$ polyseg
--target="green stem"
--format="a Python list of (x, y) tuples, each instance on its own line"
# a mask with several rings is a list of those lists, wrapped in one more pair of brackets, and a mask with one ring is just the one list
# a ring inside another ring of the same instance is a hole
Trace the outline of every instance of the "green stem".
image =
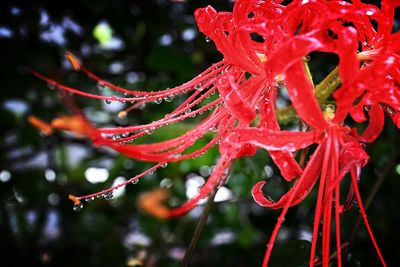
[(206, 204), (203, 210), (198, 222), (196, 226), (196, 228), (190, 243), (182, 261), (182, 267), (188, 267), (189, 265), (195, 249), (198, 243), (201, 234), (208, 217), (211, 207), (215, 197), (217, 189), (216, 191), (214, 188), (214, 190), (209, 196)]
[[(329, 97), (341, 84), (338, 73), (338, 69), (337, 67), (329, 73), (315, 88), (315, 95), (320, 105), (324, 105)], [(290, 106), (276, 110), (276, 114), (277, 118), (280, 123), (286, 124), (295, 119), (297, 115), (296, 110), (291, 106)], [(309, 73), (308, 75), (311, 80), (311, 76)], [(309, 72), (308, 68), (306, 68), (308, 74)]]
[(313, 81), (311, 72), (309, 67), (308, 60), (304, 60), (304, 62), (303, 60), (304, 64), (306, 72), (306, 73), (309, 79), (313, 86), (314, 88), (314, 83)]
[(323, 105), (334, 91), (336, 89), (341, 85), (341, 82), (339, 78), (339, 74), (338, 67), (337, 67), (329, 73), (322, 82), (318, 84), (315, 89), (315, 94), (320, 105)]

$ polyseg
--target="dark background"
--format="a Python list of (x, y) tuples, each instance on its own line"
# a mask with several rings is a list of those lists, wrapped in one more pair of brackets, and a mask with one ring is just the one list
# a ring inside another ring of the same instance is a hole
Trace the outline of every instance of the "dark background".
[[(98, 191), (110, 187), (117, 176), (128, 178), (148, 168), (150, 164), (134, 161), (106, 150), (93, 148), (89, 142), (61, 133), (45, 137), (27, 123), (27, 116), (32, 114), (47, 121), (67, 112), (55, 94), (45, 84), (28, 73), (27, 67), (37, 70), (59, 81), (76, 87), (95, 91), (96, 84), (85, 77), (71, 71), (63, 56), (66, 50), (72, 51), (84, 61), (85, 65), (105, 79), (129, 88), (164, 88), (182, 84), (222, 57), (198, 31), (192, 14), (196, 8), (211, 4), (218, 10), (231, 10), (233, 4), (228, 1), (187, 1), (183, 3), (168, 1), (84, 1), (0, 1), (0, 79), (1, 83), (0, 120), (0, 266), (134, 266), (135, 260), (144, 256), (147, 262), (145, 266), (180, 266), (180, 260), (192, 236), (201, 208), (196, 209), (188, 215), (170, 221), (161, 221), (139, 212), (135, 203), (140, 193), (159, 187), (161, 181), (172, 184), (173, 196), (168, 203), (172, 205), (184, 201), (189, 179), (194, 183), (202, 176), (206, 176), (218, 156), (216, 148), (200, 158), (169, 165), (152, 175), (144, 177), (138, 184), (128, 186), (123, 194), (110, 201), (97, 200), (89, 204), (80, 212), (74, 212), (67, 197), (69, 193), (79, 195)], [(269, 236), (279, 212), (261, 208), (252, 201), (250, 190), (256, 181), (270, 177), (275, 191), (271, 194), (280, 194), (287, 188), (266, 153), (261, 151), (253, 158), (245, 158), (237, 161), (225, 190), (228, 200), (213, 204), (210, 216), (203, 232), (191, 266), (260, 266)], [(389, 266), (400, 266), (400, 257), (398, 251), (400, 217), (399, 212), (399, 134), (391, 122), (387, 121), (385, 129), (377, 141), (366, 148), (372, 159), (363, 172), (360, 188), (364, 200), (375, 187), (378, 191), (368, 211), (369, 220)], [(311, 233), (315, 201), (315, 191), (300, 205), (291, 209), (279, 235), (271, 266), (306, 266), (309, 243), (298, 239), (306, 239)], [(377, 256), (362, 224), (345, 257), (345, 266), (378, 266)], [(93, 100), (77, 98), (78, 103), (99, 123), (120, 123), (116, 117), (118, 106), (109, 106)], [(172, 103), (153, 105), (142, 111), (132, 113), (128, 123), (144, 123), (161, 117), (183, 99), (179, 98)], [(359, 213), (356, 207), (342, 216), (342, 242), (349, 240)], [(156, 131), (152, 138), (169, 138), (192, 127), (200, 118), (196, 118), (174, 126), (168, 131)], [(93, 166), (108, 171), (108, 180), (93, 185), (85, 177), (85, 171)], [(316, 60), (310, 60), (311, 68), (316, 78), (329, 67)], [(381, 187), (376, 186), (377, 181), (383, 182)]]

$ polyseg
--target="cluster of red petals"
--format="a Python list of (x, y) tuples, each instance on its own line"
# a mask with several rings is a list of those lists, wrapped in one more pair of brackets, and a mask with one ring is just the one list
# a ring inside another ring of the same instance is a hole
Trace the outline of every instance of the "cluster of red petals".
[[(146, 103), (168, 101), (178, 94), (190, 94), (186, 100), (163, 118), (148, 124), (124, 127), (98, 128), (92, 125), (81, 112), (76, 114), (72, 123), (66, 118), (55, 121), (53, 127), (69, 130), (90, 138), (96, 145), (109, 147), (131, 158), (158, 163), (153, 168), (130, 179), (127, 183), (139, 178), (168, 162), (179, 161), (201, 155), (215, 145), (219, 145), (221, 155), (217, 165), (198, 195), (181, 206), (171, 210), (168, 216), (180, 215), (192, 209), (202, 199), (226, 181), (226, 170), (235, 158), (253, 155), (257, 149), (264, 149), (268, 151), (286, 181), (295, 180), (293, 187), (276, 202), (263, 195), (262, 188), (269, 185), (264, 181), (257, 183), (252, 192), (256, 202), (265, 207), (282, 210), (269, 242), (263, 265), (267, 266), (275, 239), (289, 207), (301, 203), (318, 181), (318, 193), (314, 222), (310, 266), (314, 266), (319, 231), (322, 220), (322, 266), (329, 266), (331, 225), (334, 220), (336, 234), (337, 262), (341, 267), (340, 215), (350, 204), (340, 202), (340, 183), (346, 177), (350, 177), (351, 185), (347, 193), (349, 201), (356, 198), (374, 246), (383, 265), (385, 263), (366, 218), (358, 188), (361, 168), (369, 161), (362, 145), (376, 139), (383, 129), (385, 112), (400, 128), (400, 33), (393, 32), (394, 22), (394, 11), (400, 2), (395, 0), (383, 0), (380, 8), (357, 0), (351, 1), (296, 0), (285, 6), (278, 1), (237, 0), (232, 12), (218, 12), (210, 6), (197, 10), (195, 14), (200, 31), (213, 41), (224, 58), (187, 83), (171, 89), (150, 92), (125, 89), (104, 81), (69, 55), (74, 69), (85, 73), (97, 82), (114, 90), (117, 95), (111, 97), (87, 92), (66, 86), (35, 72), (37, 76), (59, 90), (74, 94), (107, 101), (119, 101), (133, 104), (119, 115), (123, 116)], [(332, 96), (335, 106), (334, 110), (318, 100), (312, 83), (305, 68), (304, 59), (312, 52), (335, 53), (339, 59), (338, 67), (341, 84)], [(166, 141), (150, 144), (134, 144), (135, 140), (159, 128), (203, 113), (208, 112), (207, 116), (194, 128), (181, 136)], [(281, 130), (275, 113), (277, 96), (281, 88), (286, 88), (291, 102), (298, 116), (307, 126), (305, 131), (293, 131)], [(303, 169), (295, 158), (296, 153), (314, 144), (316, 148)], [(197, 141), (209, 132), (216, 132), (214, 137), (206, 146), (191, 153), (184, 153)], [(356, 123), (369, 123), (363, 134), (345, 124), (344, 120), (350, 116)], [(210, 102), (205, 99), (217, 92), (219, 97)], [(93, 197), (97, 194), (77, 197), (77, 200)], [(110, 188), (99, 193), (104, 193), (116, 188)]]

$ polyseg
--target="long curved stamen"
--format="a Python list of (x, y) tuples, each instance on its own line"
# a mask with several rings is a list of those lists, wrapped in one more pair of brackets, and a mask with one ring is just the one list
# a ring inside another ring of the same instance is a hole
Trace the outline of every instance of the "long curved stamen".
[[(326, 178), (327, 175), (329, 162), (328, 162), (330, 147), (330, 140), (329, 138), (322, 144), (325, 144), (324, 148), (325, 150), (323, 157), (323, 159), (320, 179), (319, 184), (317, 200), (314, 218), (312, 240), (310, 256), (310, 267), (313, 267), (315, 263), (315, 254), (318, 237), (319, 224), (320, 222), (322, 211), (322, 206), (324, 194), (324, 190)], [(316, 168), (317, 168), (321, 166), (316, 166)]]
[[(308, 165), (302, 176), (299, 178), (298, 182), (296, 182), (289, 198), (285, 204), (272, 233), (269, 241), (267, 247), (263, 262), (263, 267), (267, 267), (272, 251), (276, 238), (281, 226), (284, 222), (284, 218), (296, 195), (298, 190), (302, 189), (302, 181), (308, 178), (307, 176), (310, 169), (320, 168), (320, 162), (318, 159), (325, 148), (326, 144), (324, 142), (318, 146), (313, 156), (310, 160), (311, 165)], [(325, 152), (326, 155), (326, 149)]]
[(374, 247), (383, 266), (385, 267), (387, 266), (385, 261), (380, 250), (372, 231), (365, 212), (361, 198), (358, 188), (357, 179), (357, 172), (355, 168), (354, 167), (351, 171), (351, 181), (353, 186), (356, 199), (363, 219), (367, 230), (372, 242)]
[(133, 177), (122, 183), (107, 189), (92, 194), (80, 196), (74, 196), (74, 200), (75, 199), (80, 201), (81, 200), (93, 198), (98, 196), (106, 194), (126, 185), (131, 183), (135, 181), (144, 176), (153, 172), (158, 168), (163, 166), (166, 163), (164, 162), (160, 162), (147, 170)]

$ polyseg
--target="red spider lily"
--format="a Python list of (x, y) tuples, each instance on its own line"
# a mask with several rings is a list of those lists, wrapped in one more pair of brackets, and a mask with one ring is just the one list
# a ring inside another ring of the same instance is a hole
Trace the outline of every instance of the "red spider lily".
[[(265, 196), (262, 192), (265, 181), (257, 183), (253, 190), (253, 197), (260, 205), (271, 208), (283, 209), (270, 239), (264, 261), (265, 267), (268, 263), (277, 234), (289, 207), (298, 204), (307, 196), (319, 178), (319, 185), (310, 258), (310, 266), (314, 265), (316, 247), (320, 222), (322, 217), (322, 266), (328, 266), (329, 261), (331, 221), (333, 204), (334, 208), (338, 265), (341, 266), (340, 216), (346, 205), (340, 204), (340, 181), (350, 172), (351, 186), (348, 200), (354, 194), (360, 207), (361, 213), (374, 246), (383, 265), (386, 265), (368, 223), (358, 189), (358, 182), (361, 168), (366, 164), (368, 157), (359, 142), (371, 142), (377, 137), (383, 128), (383, 109), (387, 112), (398, 126), (399, 102), (400, 98), (398, 69), (399, 63), (399, 44), (397, 34), (391, 35), (393, 23), (393, 10), (397, 4), (387, 1), (382, 4), (382, 12), (375, 7), (362, 4), (358, 1), (353, 5), (348, 3), (315, 1), (310, 4), (290, 4), (287, 9), (296, 5), (295, 13), (314, 12), (314, 16), (322, 17), (323, 12), (329, 11), (326, 19), (318, 19), (310, 17), (293, 17), (290, 21), (299, 20), (293, 24), (298, 25), (302, 21), (301, 30), (315, 23), (320, 24), (318, 28), (301, 33), (281, 45), (277, 45), (278, 55), (271, 54), (265, 62), (267, 72), (272, 76), (283, 73), (287, 89), (294, 108), (301, 119), (314, 129), (307, 132), (292, 132), (271, 130), (267, 123), (256, 128), (250, 127), (233, 130), (227, 141), (229, 149), (249, 144), (272, 151), (280, 151), (295, 152), (314, 143), (318, 144), (303, 173), (296, 181), (290, 191), (275, 202)], [(321, 50), (338, 54), (340, 62), (339, 69), (342, 86), (334, 95), (339, 110), (336, 115), (328, 105), (325, 115), (321, 112), (311, 84), (307, 77), (302, 63), (299, 59), (314, 50)], [(369, 125), (362, 135), (343, 125), (345, 117), (350, 110), (356, 122), (366, 121), (363, 107), (367, 107), (369, 115)], [(338, 36), (332, 40), (323, 36), (319, 32), (328, 29)], [(378, 32), (373, 29), (369, 16), (377, 20), (379, 24)], [(357, 56), (357, 44), (362, 41), (365, 50)], [(344, 26), (338, 23), (338, 19), (351, 22), (355, 27)], [(268, 102), (265, 108), (271, 114), (272, 105)], [(359, 71), (359, 59), (366, 61)], [(365, 28), (365, 21), (370, 27)], [(287, 59), (279, 62), (282, 58)]]
[[(340, 219), (339, 215), (343, 212), (348, 203), (340, 204), (340, 183), (347, 173), (351, 174), (351, 186), (348, 199), (352, 199), (354, 193), (366, 226), (376, 250), (383, 265), (386, 265), (368, 223), (358, 190), (358, 182), (361, 168), (367, 163), (368, 157), (363, 148), (349, 127), (339, 125), (328, 120), (315, 130), (304, 132), (276, 131), (263, 127), (235, 129), (228, 138), (227, 143), (234, 147), (238, 147), (249, 144), (272, 151), (280, 151), (295, 152), (315, 143), (319, 144), (307, 164), (302, 175), (296, 180), (292, 188), (276, 202), (263, 195), (262, 188), (267, 182), (263, 181), (256, 184), (253, 189), (253, 196), (256, 202), (262, 206), (275, 209), (283, 209), (270, 239), (263, 266), (267, 266), (277, 234), (287, 212), (288, 208), (301, 202), (309, 193), (319, 178), (318, 193), (314, 223), (310, 261), (310, 266), (314, 266), (316, 245), (318, 237), (319, 223), (322, 219), (323, 226), (322, 231), (322, 266), (328, 266), (329, 259), (332, 210), (334, 205), (335, 222), (338, 265), (341, 266), (341, 258)], [(303, 94), (304, 84), (301, 91), (292, 85), (288, 78), (287, 88), (296, 92), (300, 95), (292, 100), (295, 107), (295, 101), (305, 101), (307, 94)], [(316, 118), (323, 115), (320, 111), (315, 110)], [(326, 116), (333, 117), (331, 111), (327, 109)]]
[[(223, 60), (215, 64), (192, 80), (180, 86), (162, 91), (147, 92), (121, 88), (103, 80), (85, 67), (69, 52), (66, 56), (75, 71), (82, 71), (101, 86), (105, 86), (124, 96), (106, 96), (86, 92), (60, 84), (34, 71), (33, 74), (47, 82), (52, 88), (73, 94), (106, 101), (118, 101), (126, 103), (136, 103), (127, 109), (120, 112), (118, 116), (126, 116), (128, 112), (146, 103), (153, 102), (158, 103), (163, 100), (169, 101), (178, 94), (193, 93), (177, 108), (163, 118), (148, 124), (135, 126), (111, 128), (95, 128), (78, 109), (73, 108), (76, 115), (72, 117), (63, 118), (53, 121), (52, 127), (67, 130), (89, 137), (96, 146), (106, 146), (135, 159), (154, 162), (159, 162), (153, 168), (130, 179), (125, 183), (97, 193), (75, 198), (76, 202), (110, 192), (115, 189), (141, 177), (168, 162), (178, 161), (198, 156), (205, 152), (219, 141), (224, 144), (225, 137), (233, 127), (249, 125), (257, 115), (257, 107), (260, 99), (268, 99), (269, 85), (276, 85), (276, 81), (267, 83), (263, 69), (264, 55), (257, 52), (258, 43), (253, 40), (244, 26), (245, 22), (240, 16), (244, 14), (239, 7), (232, 13), (224, 12), (218, 13), (210, 7), (196, 10), (196, 17), (201, 31), (214, 41), (224, 56)], [(171, 210), (171, 216), (177, 216), (193, 208), (199, 200), (207, 196), (215, 187), (225, 182), (224, 173), (231, 161), (238, 157), (254, 154), (255, 149), (249, 146), (233, 151), (224, 151), (214, 171), (198, 195), (180, 208)], [(140, 137), (151, 133), (158, 128), (207, 112), (213, 110), (198, 126), (179, 137), (166, 141), (153, 144), (131, 144)], [(284, 151), (271, 152), (273, 158), (282, 171), (283, 176), (288, 180), (300, 175), (302, 171), (291, 154)], [(209, 131), (217, 131), (216, 135), (205, 147), (188, 154), (182, 154)], [(219, 98), (207, 104), (200, 106), (211, 94), (219, 93)], [(275, 128), (279, 128), (278, 124), (271, 122)], [(250, 77), (245, 76), (250, 73)]]
[[(295, 180), (293, 187), (276, 202), (266, 197), (261, 190), (266, 182), (258, 182), (253, 189), (254, 200), (262, 206), (282, 210), (268, 244), (263, 266), (267, 266), (276, 237), (289, 207), (300, 203), (319, 181), (310, 260), (310, 266), (314, 265), (320, 221), (322, 220), (322, 266), (329, 266), (331, 220), (334, 213), (338, 264), (341, 267), (340, 214), (349, 206), (348, 202), (340, 203), (340, 184), (346, 175), (350, 175), (351, 183), (347, 199), (351, 200), (355, 196), (369, 234), (382, 264), (386, 265), (373, 235), (365, 214), (358, 188), (358, 182), (361, 168), (367, 163), (368, 157), (363, 148), (363, 144), (374, 140), (383, 129), (384, 113), (388, 113), (396, 125), (400, 128), (400, 57), (400, 35), (392, 32), (394, 8), (400, 5), (397, 1), (382, 1), (382, 9), (356, 1), (350, 3), (343, 1), (294, 1), (285, 7), (277, 1), (242, 1), (235, 2), (234, 12), (217, 12), (210, 6), (196, 11), (195, 15), (200, 30), (216, 44), (224, 59), (217, 63), (189, 82), (171, 89), (151, 92), (125, 89), (104, 81), (84, 66), (71, 53), (66, 56), (75, 71), (82, 71), (102, 87), (106, 86), (115, 91), (118, 96), (107, 96), (87, 92), (63, 85), (36, 72), (32, 72), (57, 90), (100, 100), (133, 103), (129, 108), (119, 113), (121, 117), (127, 116), (128, 112), (146, 103), (169, 101), (178, 94), (192, 93), (189, 97), (173, 111), (163, 118), (148, 124), (124, 127), (98, 128), (91, 124), (79, 109), (73, 106), (74, 116), (55, 119), (49, 128), (36, 120), (36, 125), (51, 132), (52, 128), (68, 130), (91, 139), (96, 146), (107, 146), (131, 158), (157, 163), (152, 168), (115, 187), (97, 193), (79, 197), (71, 196), (76, 205), (81, 205), (80, 201), (108, 193), (137, 179), (170, 162), (178, 161), (199, 156), (215, 145), (219, 144), (221, 156), (212, 174), (196, 196), (181, 206), (168, 211), (164, 209), (157, 211), (163, 218), (180, 215), (192, 209), (199, 201), (225, 182), (231, 162), (238, 157), (253, 155), (258, 148), (266, 149), (287, 181)], [(333, 91), (321, 92), (314, 89), (304, 65), (304, 58), (314, 51), (332, 53), (339, 57), (338, 71), (341, 83), (333, 95), (336, 107), (324, 104)], [(133, 142), (159, 128), (203, 113), (210, 112), (195, 128), (180, 136), (166, 141), (149, 144), (137, 144)], [(283, 84), (286, 88), (291, 102), (298, 116), (307, 126), (308, 131), (282, 131), (276, 117), (275, 105), (278, 92)], [(294, 157), (294, 153), (313, 144), (318, 145), (303, 170)], [(348, 114), (358, 123), (370, 120), (367, 129), (361, 134), (343, 123)], [(184, 152), (211, 131), (217, 132), (207, 146), (190, 153)], [(206, 99), (217, 91), (218, 97), (207, 104)], [(375, 30), (373, 20), (379, 25)]]

